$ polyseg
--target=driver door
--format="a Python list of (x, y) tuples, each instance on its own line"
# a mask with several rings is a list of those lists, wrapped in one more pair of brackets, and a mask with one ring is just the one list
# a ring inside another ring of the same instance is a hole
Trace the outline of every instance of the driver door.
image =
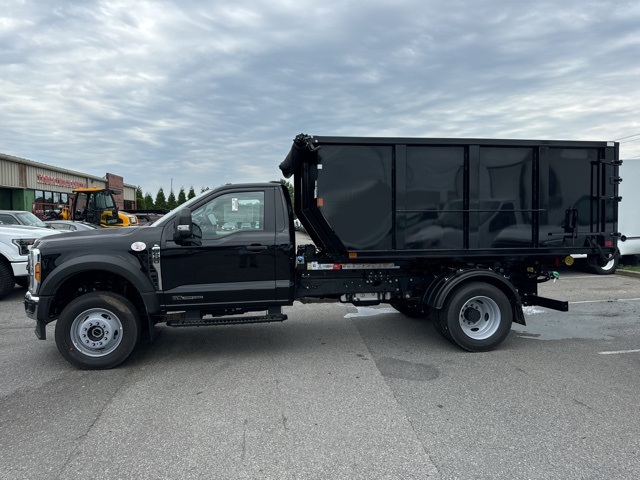
[(194, 232), (201, 235), (201, 245), (178, 245), (170, 238), (166, 238), (161, 258), (165, 306), (174, 309), (208, 307), (228, 308), (275, 302), (275, 221), (272, 215), (265, 215), (265, 212), (273, 212), (274, 192), (272, 188), (225, 191), (211, 197), (203, 204), (194, 206), (191, 214)]

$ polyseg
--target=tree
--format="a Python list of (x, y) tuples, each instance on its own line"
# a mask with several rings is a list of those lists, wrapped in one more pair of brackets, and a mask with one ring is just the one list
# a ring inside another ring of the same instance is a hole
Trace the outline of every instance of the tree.
[(196, 196), (193, 185), (191, 186), (187, 196), (188, 199), (191, 199), (195, 197)]
[(176, 199), (176, 198), (172, 188), (171, 190), (167, 200), (167, 204), (169, 209), (172, 210), (178, 205)]
[(142, 191), (141, 186), (137, 186), (136, 191), (136, 208), (139, 209), (146, 209), (145, 199)]
[(155, 208), (158, 209), (167, 209), (168, 207), (164, 192), (162, 187), (160, 187), (157, 193), (155, 201)]
[(181, 187), (181, 188), (178, 195), (177, 201), (178, 205), (181, 205), (186, 202), (187, 199), (185, 194), (184, 187)]
[(144, 201), (145, 209), (155, 209), (155, 207), (152, 196), (151, 195), (149, 192), (147, 192), (144, 197)]
[(202, 186), (201, 189), (200, 193), (202, 193), (209, 190), (209, 187)]

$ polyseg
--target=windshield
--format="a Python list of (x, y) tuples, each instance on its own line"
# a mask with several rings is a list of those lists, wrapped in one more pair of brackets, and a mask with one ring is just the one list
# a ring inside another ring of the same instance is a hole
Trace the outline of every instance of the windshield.
[(100, 210), (111, 209), (109, 210), (115, 209), (115, 205), (113, 199), (110, 194), (103, 192), (99, 192), (94, 195), (95, 209)]
[(196, 202), (202, 197), (212, 191), (207, 190), (202, 192), (195, 197), (180, 205), (175, 208), (151, 224), (148, 224), (149, 227), (155, 227), (164, 225), (175, 213), (184, 208), (188, 208), (191, 205)]
[(28, 212), (19, 212), (15, 214), (19, 220), (21, 224), (30, 226), (43, 227), (47, 226), (37, 217), (32, 213)]

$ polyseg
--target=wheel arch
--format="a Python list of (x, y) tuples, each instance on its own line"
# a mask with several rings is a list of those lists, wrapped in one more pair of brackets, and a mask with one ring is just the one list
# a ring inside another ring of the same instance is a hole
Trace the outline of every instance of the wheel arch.
[(5, 265), (11, 270), (13, 275), (13, 273), (12, 262), (10, 257), (8, 257), (5, 253), (0, 250), (0, 263), (1, 263)]
[(141, 293), (154, 291), (154, 287), (152, 283), (144, 273), (139, 263), (122, 257), (117, 255), (101, 255), (91, 254), (78, 256), (68, 260), (52, 270), (43, 281), (39, 291), (39, 295), (53, 295), (64, 285), (68, 278), (80, 273), (93, 272), (101, 271), (118, 275), (128, 281)]
[(136, 308), (142, 321), (147, 320), (150, 334), (153, 335), (154, 322), (152, 316), (160, 311), (160, 303), (153, 284), (145, 275), (140, 267), (119, 257), (107, 257), (92, 255), (86, 255), (71, 259), (53, 270), (43, 282), (39, 291), (39, 296), (48, 296), (52, 298), (48, 303), (48, 312), (39, 312), (39, 317), (46, 319), (47, 323), (57, 318), (64, 307), (70, 300), (94, 291), (108, 291), (120, 294), (131, 301)]
[(0, 253), (0, 263), (1, 263), (8, 265), (11, 269), (11, 261), (1, 250)]
[(438, 310), (442, 309), (449, 295), (459, 287), (474, 282), (486, 283), (494, 286), (502, 291), (506, 295), (510, 302), (513, 310), (513, 321), (520, 324), (525, 325), (524, 315), (522, 309), (522, 300), (520, 295), (514, 285), (502, 275), (493, 270), (487, 269), (476, 268), (472, 269), (460, 270), (453, 273), (448, 272), (437, 277), (435, 281), (430, 284), (423, 296), (422, 301), (425, 305)]

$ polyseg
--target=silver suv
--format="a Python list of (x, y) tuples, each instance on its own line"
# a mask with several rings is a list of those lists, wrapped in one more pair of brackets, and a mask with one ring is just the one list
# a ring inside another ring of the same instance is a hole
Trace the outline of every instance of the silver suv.
[(11, 210), (0, 210), (0, 224), (11, 225), (24, 225), (38, 227), (48, 227), (39, 218), (32, 213), (27, 211)]
[(22, 287), (26, 287), (28, 281), (26, 264), (29, 250), (36, 239), (53, 234), (59, 234), (61, 232), (53, 229), (20, 225), (14, 225), (0, 224), (0, 300), (13, 291), (16, 283)]

